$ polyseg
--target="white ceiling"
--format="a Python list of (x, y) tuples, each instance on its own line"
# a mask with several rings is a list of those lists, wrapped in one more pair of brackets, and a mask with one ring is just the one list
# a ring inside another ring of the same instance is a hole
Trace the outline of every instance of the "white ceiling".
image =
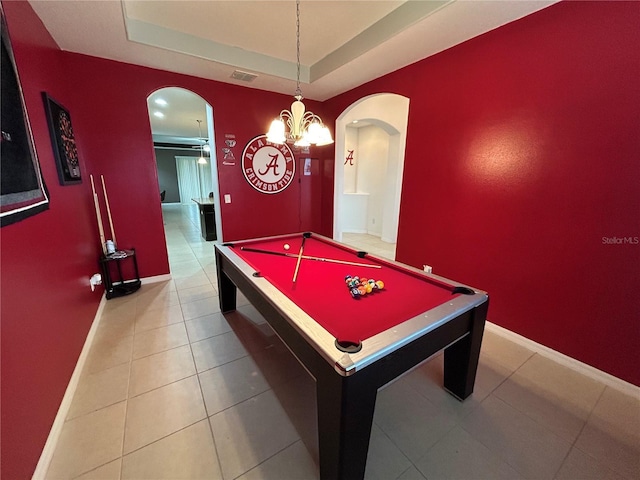
[[(294, 95), (296, 87), (296, 9), (294, 0), (175, 1), (85, 0), (28, 0), (62, 50), (74, 52), (270, 91)], [(300, 0), (300, 78), (304, 97), (322, 101), (553, 4), (558, 0), (504, 0), (498, 1), (476, 0), (350, 0)], [(201, 100), (195, 112), (186, 108), (184, 95), (165, 107), (166, 117), (161, 120), (151, 117), (154, 134), (158, 133), (198, 137), (196, 117), (205, 120)], [(236, 69), (258, 77), (249, 83), (230, 77)]]

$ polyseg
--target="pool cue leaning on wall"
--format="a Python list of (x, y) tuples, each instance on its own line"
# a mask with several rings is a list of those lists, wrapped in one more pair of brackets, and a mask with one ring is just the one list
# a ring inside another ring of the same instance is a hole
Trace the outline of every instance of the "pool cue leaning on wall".
[(105, 184), (104, 177), (105, 176), (101, 175), (101, 179), (102, 183), (106, 207), (108, 215), (109, 222), (112, 235), (112, 239), (115, 246), (116, 249), (118, 244), (117, 242), (116, 237), (116, 236), (112, 220), (109, 201), (108, 198)]
[(104, 255), (108, 254), (107, 253), (106, 248), (106, 242), (105, 238), (104, 233), (98, 198), (95, 188), (94, 182), (93, 175), (90, 175), (90, 177), (92, 188), (94, 203), (97, 219), (100, 238), (102, 250)]

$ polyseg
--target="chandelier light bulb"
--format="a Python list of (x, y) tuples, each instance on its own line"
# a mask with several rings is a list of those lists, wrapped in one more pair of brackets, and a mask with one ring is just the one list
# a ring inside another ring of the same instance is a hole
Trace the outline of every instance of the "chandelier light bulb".
[(267, 135), (267, 141), (276, 144), (282, 144), (286, 142), (285, 129), (284, 122), (280, 119), (275, 119), (271, 124), (271, 126)]
[(307, 137), (309, 142), (315, 144), (319, 141), (322, 129), (321, 125), (320, 124), (316, 122), (312, 122), (309, 126), (307, 130)]
[(294, 146), (299, 147), (307, 147), (311, 145), (311, 142), (308, 140), (307, 135), (304, 135), (304, 136), (294, 142)]
[(334, 143), (329, 130), (325, 125), (324, 127), (322, 127), (319, 133), (319, 137), (317, 143), (316, 141), (316, 145), (321, 146), (330, 144)]

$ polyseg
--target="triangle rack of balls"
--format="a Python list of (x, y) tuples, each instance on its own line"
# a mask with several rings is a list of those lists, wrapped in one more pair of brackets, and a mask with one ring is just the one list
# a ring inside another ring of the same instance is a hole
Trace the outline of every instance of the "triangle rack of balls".
[(374, 292), (378, 292), (384, 290), (384, 281), (365, 278), (361, 278), (357, 276), (346, 275), (345, 282), (351, 295), (355, 300)]

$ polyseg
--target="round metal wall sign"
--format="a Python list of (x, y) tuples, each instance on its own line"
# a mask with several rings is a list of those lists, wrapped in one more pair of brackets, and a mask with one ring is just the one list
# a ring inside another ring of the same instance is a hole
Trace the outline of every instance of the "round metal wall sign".
[(281, 145), (271, 143), (266, 140), (266, 135), (259, 135), (251, 140), (245, 147), (242, 154), (242, 170), (246, 180), (250, 185), (261, 193), (272, 194), (281, 192), (291, 184), (295, 175), (295, 158), (291, 149), (286, 143)]

